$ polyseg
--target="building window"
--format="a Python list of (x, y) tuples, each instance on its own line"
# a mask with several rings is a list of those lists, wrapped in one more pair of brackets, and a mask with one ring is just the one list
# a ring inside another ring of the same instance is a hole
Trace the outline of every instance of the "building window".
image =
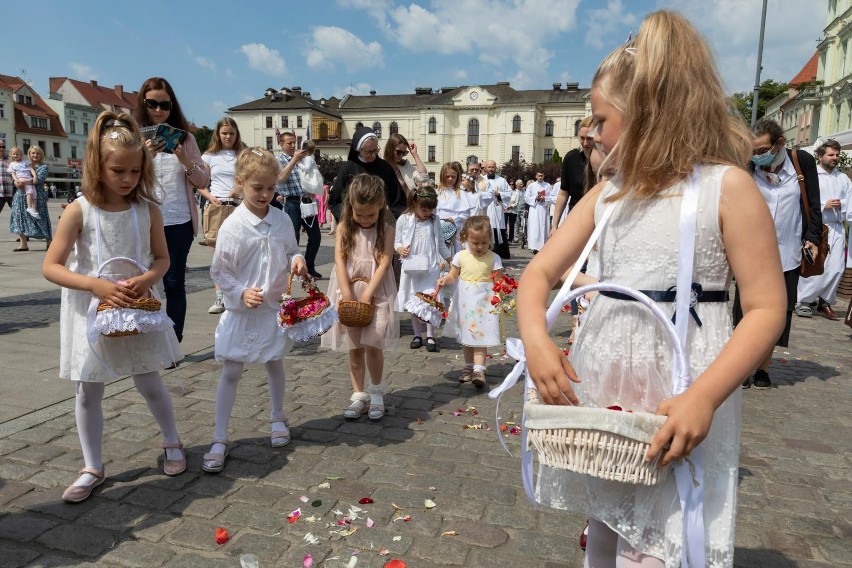
[(296, 147), (300, 149), (302, 148), (303, 138), (302, 136), (297, 136), (297, 143)]
[(287, 128), (288, 126), (288, 116), (282, 116), (281, 119), (281, 125), (283, 128)]
[(394, 121), (390, 123), (389, 127), (390, 135), (397, 134), (398, 134), (399, 129), (398, 127), (398, 123)]
[(0, 119), (4, 119), (5, 117), (5, 105), (4, 103), (0, 103)]
[(552, 161), (553, 155), (553, 150), (554, 149), (550, 148), (544, 150), (544, 161)]
[(357, 122), (355, 126), (357, 130), (357, 128), (361, 128), (365, 125), (361, 122)]
[(436, 162), (436, 146), (432, 145), (428, 146), (428, 158), (427, 158), (429, 162)]
[(466, 159), (465, 163), (465, 167), (474, 162), (480, 163), (479, 162), (479, 158), (475, 155), (469, 155)]
[(511, 149), (511, 160), (516, 163), (520, 160), (520, 146), (512, 146)]
[(83, 122), (83, 134), (87, 136), (88, 136), (89, 132), (89, 125), (87, 122)]
[(17, 98), (17, 102), (21, 104), (32, 105), (33, 103), (32, 97), (27, 95), (18, 95)]
[(61, 152), (60, 143), (53, 143), (53, 154), (54, 158), (61, 158)]
[(574, 126), (574, 136), (576, 137), (578, 136), (582, 121), (579, 119), (575, 121)]
[(46, 118), (38, 117), (31, 117), (31, 127), (33, 128), (48, 129), (48, 122)]
[(436, 178), (436, 173), (434, 172), (428, 172), (428, 176), (431, 181), (435, 182)]
[(521, 118), (519, 115), (515, 115), (512, 120), (512, 131), (513, 133), (517, 133), (521, 132)]
[(266, 116), (265, 119), (265, 127), (268, 128), (272, 128), (273, 122), (273, 118), (270, 116)]
[(31, 140), (29, 139), (22, 139), (22, 151), (24, 155), (27, 155), (30, 147), (31, 145)]
[(39, 141), (38, 144), (44, 154), (47, 155), (46, 148), (46, 142), (44, 141)]
[(374, 122), (372, 127), (373, 131), (380, 140), (382, 137), (382, 127), (380, 122)]
[(551, 138), (554, 134), (554, 123), (552, 120), (548, 120), (545, 125), (545, 136), (551, 136)]
[(77, 151), (77, 147), (76, 145), (72, 145), (71, 148), (71, 159), (78, 159)]
[(429, 118), (428, 125), (428, 133), (432, 134), (436, 133), (437, 127), (437, 121), (435, 117), (434, 116)]
[(297, 128), (302, 128), (303, 126), (303, 118), (300, 114), (298, 117), (297, 115)]
[(324, 123), (320, 123), (319, 128), (318, 126), (319, 138), (321, 140), (327, 140), (329, 135), (328, 134), (328, 128), (329, 128), (327, 124), (323, 122)]
[(478, 119), (474, 118), (469, 120), (468, 125), (468, 129), (467, 146), (479, 146), (479, 123)]
[(74, 134), (76, 134), (76, 121), (74, 120), (70, 120), (69, 123), (69, 133)]
[(267, 136), (266, 139), (266, 149), (268, 150), (272, 150), (273, 148), (273, 137), (271, 136)]

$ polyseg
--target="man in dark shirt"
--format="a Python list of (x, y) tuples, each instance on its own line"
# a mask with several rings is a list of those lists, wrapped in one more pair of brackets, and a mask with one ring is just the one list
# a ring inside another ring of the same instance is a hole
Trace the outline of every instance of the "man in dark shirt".
[(585, 172), (589, 154), (594, 146), (594, 138), (588, 135), (592, 121), (592, 117), (587, 117), (582, 120), (578, 131), (581, 147), (569, 151), (563, 159), (561, 175), (561, 189), (558, 194), (554, 212), (553, 223), (551, 229), (551, 234), (558, 226), (567, 205), (569, 211), (579, 202), (583, 195), (585, 182)]

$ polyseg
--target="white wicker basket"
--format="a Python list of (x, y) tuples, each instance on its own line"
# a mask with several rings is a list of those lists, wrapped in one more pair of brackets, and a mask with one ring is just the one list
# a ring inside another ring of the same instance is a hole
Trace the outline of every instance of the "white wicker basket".
[[(533, 390), (524, 408), (528, 447), (535, 448), (540, 464), (603, 479), (633, 484), (656, 485), (666, 478), (670, 468), (659, 468), (657, 464), (659, 458), (647, 463), (644, 458), (653, 437), (667, 418), (644, 412), (629, 412), (602, 408), (544, 405)], [(686, 352), (669, 317), (647, 296), (628, 287), (610, 283), (599, 283), (576, 289), (567, 296), (563, 304), (589, 292), (609, 290), (629, 295), (648, 307), (667, 330), (674, 346), (676, 371), (679, 377), (688, 377), (689, 370)]]

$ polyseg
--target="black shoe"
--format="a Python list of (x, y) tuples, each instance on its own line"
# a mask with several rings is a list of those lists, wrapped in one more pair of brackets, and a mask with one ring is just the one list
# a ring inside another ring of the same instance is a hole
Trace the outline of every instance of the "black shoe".
[(752, 377), (748, 376), (742, 384), (742, 389), (746, 389), (751, 388), (752, 384)]
[(771, 388), (771, 382), (768, 373), (762, 369), (758, 369), (755, 373), (753, 380), (754, 388), (758, 390), (763, 390)]
[(438, 345), (433, 337), (427, 337), (426, 348), (428, 352), (435, 352), (439, 351)]
[(323, 275), (314, 270), (312, 271), (308, 271), (308, 274), (312, 277), (317, 280), (323, 279)]
[(422, 338), (418, 336), (415, 336), (410, 343), (410, 348), (413, 349), (418, 349), (422, 347), (423, 341), (422, 343)]

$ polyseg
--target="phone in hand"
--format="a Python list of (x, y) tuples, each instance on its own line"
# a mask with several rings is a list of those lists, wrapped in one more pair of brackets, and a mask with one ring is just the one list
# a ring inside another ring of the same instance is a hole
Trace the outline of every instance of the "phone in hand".
[(810, 248), (809, 248), (803, 246), (803, 254), (806, 260), (809, 264), (814, 264), (815, 262), (815, 258)]

